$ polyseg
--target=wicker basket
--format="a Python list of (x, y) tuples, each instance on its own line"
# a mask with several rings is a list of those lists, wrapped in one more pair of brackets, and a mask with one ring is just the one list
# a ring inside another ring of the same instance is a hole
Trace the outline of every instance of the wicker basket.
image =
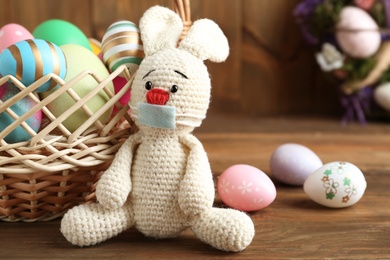
[[(109, 166), (121, 145), (136, 129), (128, 113), (129, 109), (128, 105), (122, 107), (119, 101), (120, 97), (131, 88), (132, 79), (126, 67), (122, 66), (113, 72), (105, 79), (100, 79), (90, 71), (85, 71), (66, 83), (54, 74), (46, 75), (27, 87), (11, 75), (0, 78), (0, 85), (10, 81), (20, 89), (20, 93), (5, 102), (0, 101), (0, 113), (6, 113), (12, 116), (15, 122), (0, 132), (0, 219), (4, 221), (23, 221), (30, 222), (51, 220), (62, 216), (69, 208), (82, 203), (88, 203), (96, 201), (95, 188), (100, 176)], [(45, 107), (61, 94), (66, 92), (75, 100), (75, 104), (65, 113), (57, 118)], [(71, 134), (61, 123), (79, 108), (90, 118)], [(176, 0), (173, 7), (183, 20), (184, 27), (183, 38), (191, 24), (189, 0)], [(96, 82), (96, 88), (82, 99), (71, 89), (73, 85), (86, 77), (92, 77)], [(3, 138), (20, 124), (32, 137), (30, 141), (9, 144)], [(19, 100), (27, 95), (37, 104), (28, 112), (19, 118), (9, 107)], [(61, 86), (54, 92), (43, 100), (39, 100), (32, 92), (49, 80), (54, 80)], [(94, 114), (84, 105), (100, 91), (104, 91), (110, 98), (108, 102)], [(45, 118), (40, 129), (37, 133), (26, 124), (25, 120), (38, 111), (41, 110)], [(120, 74), (125, 75), (129, 82), (116, 94), (112, 93), (106, 85)], [(107, 122), (101, 122), (98, 117), (115, 106), (120, 111)]]

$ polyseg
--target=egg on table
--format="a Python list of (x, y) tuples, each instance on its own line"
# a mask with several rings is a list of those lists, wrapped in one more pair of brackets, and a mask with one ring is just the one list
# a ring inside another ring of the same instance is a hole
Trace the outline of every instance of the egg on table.
[(43, 39), (52, 42), (57, 45), (60, 46), (67, 44), (76, 44), (84, 47), (92, 51), (92, 48), (88, 39), (86, 35), (75, 25), (67, 21), (59, 19), (51, 19), (43, 22), (36, 27), (32, 33), (35, 38), (39, 39)]
[(327, 207), (336, 208), (341, 208), (351, 206), (358, 202), (362, 197), (365, 191), (367, 184), (363, 174), (359, 168), (348, 162), (331, 162), (324, 165), (311, 174), (306, 180), (304, 184), (304, 190), (308, 197), (317, 203)]
[(7, 48), (8, 47), (20, 41), (26, 40), (34, 38), (32, 34), (25, 28), (21, 25), (14, 23), (9, 23), (11, 24), (7, 24), (0, 28), (0, 52)]
[(303, 185), (307, 177), (312, 173), (323, 165), (321, 159), (311, 150), (307, 147), (299, 144), (291, 143), (287, 143), (279, 146), (273, 153), (270, 162), (271, 173), (277, 180), (286, 184), (293, 185)]
[[(1, 52), (0, 57), (0, 74), (4, 76), (7, 75), (12, 75), (22, 82), (26, 86), (28, 86), (47, 74), (52, 73), (57, 75), (62, 78), (64, 78), (67, 72), (67, 66), (65, 57), (61, 49), (53, 43), (39, 39), (31, 39), (18, 42), (10, 46)], [(58, 84), (53, 80), (49, 80), (38, 88), (35, 92), (43, 92), (55, 88)]]
[(381, 42), (381, 36), (379, 27), (371, 16), (363, 10), (357, 7), (351, 6), (347, 6), (342, 9), (339, 16), (339, 20), (336, 26), (336, 38), (342, 50), (346, 53), (355, 58), (366, 58), (371, 56), (376, 53), (380, 46)]
[[(91, 51), (79, 45), (72, 44), (68, 44), (60, 47), (66, 58), (68, 66), (68, 71), (64, 81), (68, 82), (81, 73), (87, 70), (96, 74), (99, 79), (103, 80), (109, 76), (109, 72), (99, 58)], [(76, 103), (72, 97), (67, 93), (65, 92), (48, 104), (47, 108), (57, 117), (67, 111), (70, 107)], [(81, 99), (89, 93), (99, 84), (92, 76), (88, 75), (77, 82), (71, 87)], [(62, 124), (71, 132), (73, 132), (83, 124), (89, 117), (82, 108), (80, 108), (68, 117)], [(97, 111), (109, 101), (109, 97), (103, 89), (102, 89), (85, 104), (93, 113)], [(113, 110), (111, 109), (105, 112), (99, 119), (103, 123), (107, 122)], [(107, 87), (114, 94), (114, 88), (112, 82), (108, 82)], [(54, 92), (52, 91), (51, 91), (41, 93), (41, 97), (45, 98)]]
[[(20, 117), (33, 108), (36, 104), (28, 95), (15, 103), (9, 108)], [(30, 134), (21, 126), (19, 125), (3, 139), (8, 143), (14, 143), (31, 140)], [(8, 82), (0, 86), (0, 101), (4, 102), (13, 97), (21, 91), (11, 82)], [(30, 126), (33, 131), (38, 132), (41, 124), (42, 118), (42, 113), (39, 109), (34, 115), (26, 119), (26, 123)], [(0, 132), (5, 129), (15, 121), (8, 113), (7, 111), (3, 111), (0, 115)]]
[(144, 57), (142, 42), (140, 36), (140, 32), (137, 26), (133, 22), (127, 21), (119, 21), (109, 26), (104, 35), (102, 41), (102, 53), (104, 62), (111, 72), (116, 70), (120, 65), (126, 65), (131, 75), (135, 73)]
[(266, 207), (274, 201), (276, 197), (276, 189), (270, 178), (263, 172), (257, 168), (249, 165), (241, 164), (234, 165), (226, 169), (219, 177), (217, 187), (218, 193), (224, 203), (230, 207), (244, 211), (255, 211)]

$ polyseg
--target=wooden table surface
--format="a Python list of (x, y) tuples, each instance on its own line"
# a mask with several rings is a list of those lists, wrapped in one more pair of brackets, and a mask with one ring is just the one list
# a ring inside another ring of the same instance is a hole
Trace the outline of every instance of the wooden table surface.
[[(81, 248), (73, 246), (66, 241), (59, 231), (60, 221), (25, 223), (0, 223), (0, 259), (126, 259), (310, 259), (390, 259), (390, 123), (369, 123), (366, 127), (355, 124), (341, 126), (337, 119), (299, 118), (243, 118), (239, 116), (216, 115), (210, 114), (201, 128), (196, 130), (195, 134), (202, 142), (208, 154), (215, 178), (225, 169), (231, 165), (240, 163), (249, 164), (259, 168), (269, 175), (276, 185), (277, 191), (276, 200), (267, 208), (249, 214), (255, 224), (256, 234), (252, 244), (241, 253), (225, 253), (212, 248), (196, 239), (189, 229), (179, 237), (174, 239), (158, 240), (147, 238), (135, 230), (129, 230), (112, 239), (93, 247)], [(311, 201), (303, 191), (302, 187), (293, 187), (282, 184), (273, 179), (269, 166), (271, 154), (279, 145), (290, 142), (303, 144), (317, 153), (324, 163), (338, 160), (351, 162), (360, 168), (365, 175), (368, 185), (366, 192), (361, 201), (351, 207), (343, 209), (332, 209), (323, 207)], [(217, 195), (215, 202), (217, 206), (223, 206)]]

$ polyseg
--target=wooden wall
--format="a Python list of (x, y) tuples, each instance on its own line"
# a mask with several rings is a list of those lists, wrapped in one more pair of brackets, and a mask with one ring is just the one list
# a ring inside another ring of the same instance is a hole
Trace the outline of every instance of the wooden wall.
[[(192, 19), (203, 18), (209, 18), (217, 22), (228, 37), (231, 49), (231, 53), (227, 61), (222, 64), (207, 63), (212, 77), (213, 88), (212, 109), (233, 112), (245, 112), (256, 115), (297, 114), (339, 114), (340, 110), (335, 85), (325, 78), (315, 62), (313, 53), (303, 42), (299, 31), (292, 16), (292, 11), (299, 0), (191, 0)], [(42, 21), (53, 18), (65, 19), (75, 24), (88, 36), (100, 40), (106, 28), (112, 23), (120, 19), (127, 19), (138, 23), (140, 17), (147, 8), (156, 4), (172, 7), (174, 2), (169, 0), (33, 0), (0, 0), (0, 26), (12, 22), (19, 23), (31, 31)]]

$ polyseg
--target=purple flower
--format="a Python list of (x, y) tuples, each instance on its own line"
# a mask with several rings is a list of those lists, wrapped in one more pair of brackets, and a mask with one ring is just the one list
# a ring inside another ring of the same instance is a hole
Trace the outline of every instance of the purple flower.
[(303, 1), (297, 5), (293, 12), (294, 16), (307, 18), (307, 17), (312, 15), (316, 8), (319, 4), (323, 3), (324, 0), (305, 0)]
[[(386, 17), (390, 17), (390, 0), (383, 0), (382, 2), (383, 4), (386, 16)], [(390, 19), (386, 19), (386, 24), (387, 28), (390, 28)]]
[(313, 14), (317, 6), (317, 5), (321, 4), (324, 0), (304, 0), (296, 6), (293, 12), (293, 14), (297, 19), (297, 21), (300, 26), (301, 31), (303, 36), (305, 40), (308, 44), (318, 44), (319, 42), (318, 38), (313, 35), (310, 31), (308, 27), (308, 25), (310, 18)]
[(341, 104), (344, 108), (345, 112), (342, 119), (341, 124), (345, 124), (351, 121), (354, 121), (356, 117), (360, 124), (364, 125), (367, 123), (365, 115), (365, 111), (369, 111), (371, 106), (372, 98), (372, 87), (368, 86), (363, 88), (356, 93), (352, 95), (348, 95), (340, 91), (340, 98)]

